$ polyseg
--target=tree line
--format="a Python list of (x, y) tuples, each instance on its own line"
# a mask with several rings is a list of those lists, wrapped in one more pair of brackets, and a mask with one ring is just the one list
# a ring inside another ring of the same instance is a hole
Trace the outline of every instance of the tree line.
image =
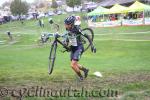
[[(15, 15), (27, 14), (29, 9), (29, 4), (25, 1), (19, 0), (15, 0), (13, 1), (12, 1), (10, 5), (10, 9), (12, 14)], [(82, 5), (80, 4), (84, 1), (82, 0), (66, 0), (66, 5), (70, 7), (74, 7), (73, 8), (76, 6)], [(58, 5), (56, 1), (56, 0), (52, 0), (52, 4), (51, 7), (55, 9), (59, 8), (58, 7)], [(89, 1), (97, 1), (95, 0), (86, 0)], [(7, 5), (8, 5), (8, 3), (4, 3)]]

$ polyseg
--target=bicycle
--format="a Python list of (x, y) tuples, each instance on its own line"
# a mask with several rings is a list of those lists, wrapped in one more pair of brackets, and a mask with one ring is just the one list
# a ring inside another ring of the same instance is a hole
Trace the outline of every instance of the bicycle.
[[(45, 44), (46, 43), (51, 43), (51, 39), (49, 39), (49, 35), (51, 35), (46, 33), (46, 32), (43, 32), (41, 35), (39, 40), (37, 41), (39, 46), (41, 46)], [(51, 26), (51, 30), (55, 31), (53, 32), (58, 32), (60, 28), (60, 26), (58, 24), (54, 23), (52, 19), (50, 19), (49, 22)]]
[(50, 44), (51, 43), (51, 39), (48, 37), (50, 37), (49, 34), (45, 33), (42, 33), (39, 40), (37, 41), (38, 45), (38, 46), (42, 46), (46, 43)]
[[(48, 71), (49, 75), (52, 74), (54, 66), (55, 58), (56, 60), (56, 55), (57, 45), (58, 43), (62, 45), (65, 50), (61, 52), (65, 53), (64, 52), (66, 51), (69, 52), (70, 50), (69, 46), (68, 46), (58, 39), (61, 38), (59, 37), (65, 38), (69, 35), (67, 35), (68, 33), (61, 35), (57, 33), (52, 34), (54, 33), (49, 33), (49, 36), (54, 37), (54, 40), (52, 44), (50, 49), (49, 60), (49, 64)], [(93, 30), (89, 28), (84, 28), (86, 29), (82, 29), (81, 32), (81, 38), (83, 45), (85, 49), (84, 48), (84, 52), (88, 50), (89, 47), (93, 45), (91, 42), (93, 42), (94, 36)], [(96, 48), (95, 51), (96, 53)]]

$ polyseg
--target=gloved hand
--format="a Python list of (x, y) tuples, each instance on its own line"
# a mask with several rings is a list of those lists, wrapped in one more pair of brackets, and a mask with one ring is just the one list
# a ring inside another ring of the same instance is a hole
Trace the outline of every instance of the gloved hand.
[(57, 38), (58, 38), (61, 36), (57, 33), (53, 35)]
[(91, 51), (94, 53), (96, 53), (96, 49), (92, 44), (91, 49)]

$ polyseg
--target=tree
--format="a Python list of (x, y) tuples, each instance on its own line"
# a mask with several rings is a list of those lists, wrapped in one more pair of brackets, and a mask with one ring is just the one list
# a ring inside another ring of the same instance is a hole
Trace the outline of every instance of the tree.
[(70, 7), (74, 7), (73, 8), (76, 6), (81, 5), (81, 0), (66, 0), (66, 4)]
[(101, 2), (105, 0), (88, 0), (86, 1), (97, 2)]
[(6, 2), (8, 1), (4, 2), (2, 5), (2, 8), (6, 7), (10, 7), (10, 2)]
[(39, 3), (38, 8), (44, 8), (45, 6), (44, 2), (40, 2), (42, 3)]
[(15, 15), (27, 14), (29, 7), (27, 3), (28, 2), (23, 2), (20, 0), (16, 0), (12, 1), (12, 2), (10, 6), (10, 9), (12, 14)]
[(51, 7), (55, 9), (59, 6), (58, 5), (56, 1), (54, 0), (52, 0), (52, 4)]

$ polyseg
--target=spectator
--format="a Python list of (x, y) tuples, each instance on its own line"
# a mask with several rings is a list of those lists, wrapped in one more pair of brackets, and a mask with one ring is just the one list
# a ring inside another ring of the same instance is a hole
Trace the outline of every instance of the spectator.
[(54, 23), (52, 19), (53, 18), (49, 18), (49, 23), (52, 24)]
[(42, 27), (42, 23), (40, 19), (39, 20), (39, 26)]
[(44, 29), (44, 22), (42, 18), (41, 23), (41, 24)]
[(92, 19), (93, 22), (96, 22), (97, 17), (95, 16), (93, 16)]
[(10, 40), (12, 41), (13, 40), (12, 35), (10, 31), (7, 31), (7, 34)]

